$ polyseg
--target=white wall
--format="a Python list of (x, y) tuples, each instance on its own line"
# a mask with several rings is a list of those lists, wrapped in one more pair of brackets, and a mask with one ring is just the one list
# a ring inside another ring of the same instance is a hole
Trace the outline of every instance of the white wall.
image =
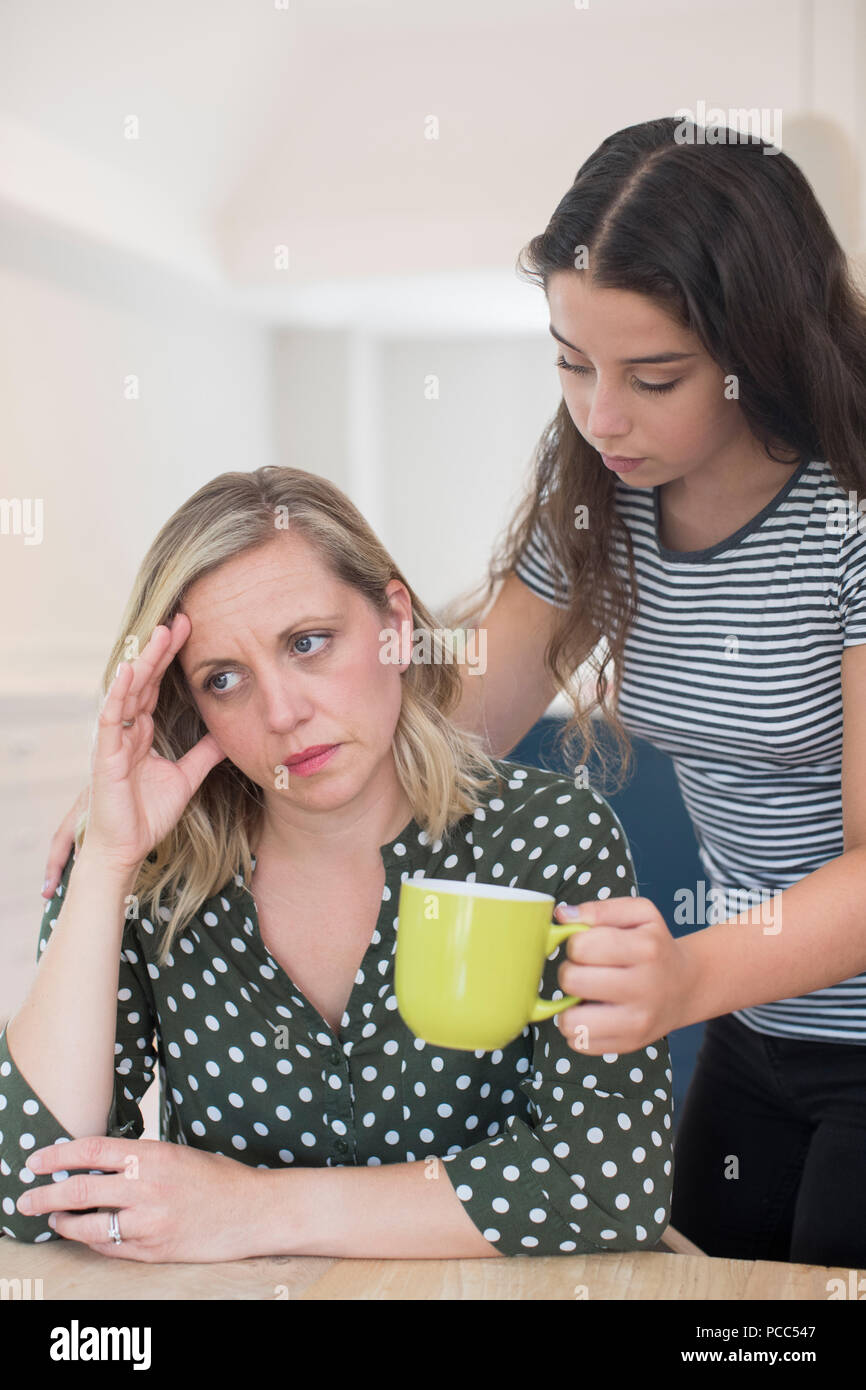
[(282, 466), (297, 467), (323, 476), (348, 491), (349, 411), (348, 391), (349, 343), (346, 331), (278, 329), (273, 334), (270, 367), (275, 433), (275, 462)]
[[(249, 469), (274, 461), (270, 334), (266, 327), (212, 305), (204, 293), (166, 272), (5, 210), (0, 219), (0, 411), (3, 423), (0, 497), (43, 499), (42, 544), (28, 546), (21, 535), (0, 534), (0, 691), (91, 690), (98, 678), (135, 571), (156, 530), (182, 500), (213, 475), (227, 469)], [(139, 399), (124, 399), (125, 379), (138, 377)]]
[[(535, 337), (414, 340), (387, 340), (382, 349), (384, 386), (382, 458), (387, 487), (382, 537), (421, 598), (435, 610), (484, 577), (492, 545), (522, 497), (531, 472), (531, 457), (540, 433), (560, 399), (552, 339)], [(435, 376), (438, 399), (425, 395), (430, 378)], [(527, 286), (527, 294), (542, 292)]]
[(344, 331), (284, 330), (275, 335), (274, 389), (279, 462), (320, 473), (342, 488), (362, 511), (424, 602), (435, 610), (483, 578), (494, 540), (520, 500), (530, 475), (532, 453), (542, 429), (560, 400), (553, 346), (548, 334), (409, 338)]

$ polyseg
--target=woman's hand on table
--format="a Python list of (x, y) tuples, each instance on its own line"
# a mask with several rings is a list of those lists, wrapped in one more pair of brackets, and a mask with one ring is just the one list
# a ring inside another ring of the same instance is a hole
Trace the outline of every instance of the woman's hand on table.
[[(82, 1243), (101, 1254), (127, 1260), (201, 1263), (234, 1260), (267, 1253), (267, 1211), (264, 1201), (264, 1172), (231, 1158), (175, 1143), (94, 1135), (36, 1150), (27, 1160), (30, 1170), (39, 1174), (66, 1172), (68, 1177), (34, 1187), (18, 1201), (18, 1210), (30, 1216), (56, 1212), (55, 1232), (62, 1237)], [(123, 1243), (117, 1244), (109, 1237), (109, 1212), (118, 1209), (118, 1224)], [(92, 1168), (105, 1170), (97, 1175), (86, 1171)], [(27, 1198), (33, 1206), (25, 1209), (22, 1204)]]
[(572, 1050), (594, 1055), (635, 1052), (682, 1025), (684, 1002), (692, 987), (691, 972), (677, 939), (672, 936), (659, 910), (646, 898), (626, 896), (571, 905), (556, 905), (556, 922), (588, 922), (593, 929), (576, 933), (565, 941), (567, 959), (558, 966), (558, 982), (564, 992), (590, 1002), (571, 1006), (557, 1016), (557, 1026)]

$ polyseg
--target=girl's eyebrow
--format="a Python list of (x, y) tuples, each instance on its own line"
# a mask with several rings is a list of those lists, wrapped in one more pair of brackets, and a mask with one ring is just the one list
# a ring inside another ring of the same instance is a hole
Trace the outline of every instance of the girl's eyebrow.
[[(298, 619), (277, 635), (276, 641), (280, 642), (286, 639), (301, 626), (305, 624), (322, 624), (339, 621), (343, 614), (334, 614), (325, 616), (309, 615)], [(192, 678), (198, 671), (205, 667), (215, 665), (232, 665), (237, 658), (230, 658), (212, 658), (204, 659), (196, 664), (189, 673), (188, 679)]]
[[(698, 355), (694, 353), (681, 353), (669, 352), (650, 356), (638, 357), (620, 360), (620, 365), (653, 364), (660, 364), (681, 361)], [(585, 354), (584, 350), (568, 342), (554, 329), (553, 325), (549, 325), (549, 330), (553, 337), (561, 343), (574, 351)]]

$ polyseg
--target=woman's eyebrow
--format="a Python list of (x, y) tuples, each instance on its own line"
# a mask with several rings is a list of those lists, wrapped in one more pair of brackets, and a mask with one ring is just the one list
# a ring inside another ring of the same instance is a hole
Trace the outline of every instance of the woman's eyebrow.
[[(696, 353), (681, 353), (669, 352), (650, 356), (638, 357), (620, 360), (620, 365), (653, 364), (660, 364), (679, 361), (696, 356)], [(549, 325), (549, 330), (553, 337), (561, 343), (574, 351), (586, 354), (584, 350), (568, 342), (554, 329), (553, 325)]]
[[(276, 640), (278, 642), (285, 640), (300, 627), (308, 623), (318, 625), (338, 621), (343, 617), (341, 613), (329, 615), (308, 615), (298, 619), (277, 635)], [(234, 663), (237, 658), (231, 657), (204, 659), (196, 664), (191, 670), (188, 678), (190, 679), (200, 670), (205, 667), (215, 665), (229, 665)]]

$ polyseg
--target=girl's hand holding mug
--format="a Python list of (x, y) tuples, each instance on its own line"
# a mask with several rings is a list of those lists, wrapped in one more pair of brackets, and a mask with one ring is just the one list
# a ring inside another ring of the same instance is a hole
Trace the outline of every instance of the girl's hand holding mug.
[(97, 854), (101, 861), (126, 873), (138, 869), (144, 859), (177, 823), (188, 803), (211, 769), (226, 757), (210, 732), (176, 762), (160, 756), (153, 746), (153, 711), (156, 706), (161, 678), (192, 630), (188, 616), (178, 612), (169, 626), (158, 625), (138, 658), (120, 665), (99, 714), (92, 755), (88, 822), (82, 853)]
[(564, 992), (588, 1001), (565, 1010), (557, 1017), (557, 1026), (572, 1049), (595, 1055), (636, 1052), (689, 1020), (684, 1018), (685, 1005), (694, 981), (679, 941), (672, 936), (659, 910), (646, 898), (628, 896), (591, 901), (576, 906), (557, 904), (555, 921), (591, 923), (592, 930), (574, 933), (565, 943), (567, 957), (558, 968), (558, 982)]

